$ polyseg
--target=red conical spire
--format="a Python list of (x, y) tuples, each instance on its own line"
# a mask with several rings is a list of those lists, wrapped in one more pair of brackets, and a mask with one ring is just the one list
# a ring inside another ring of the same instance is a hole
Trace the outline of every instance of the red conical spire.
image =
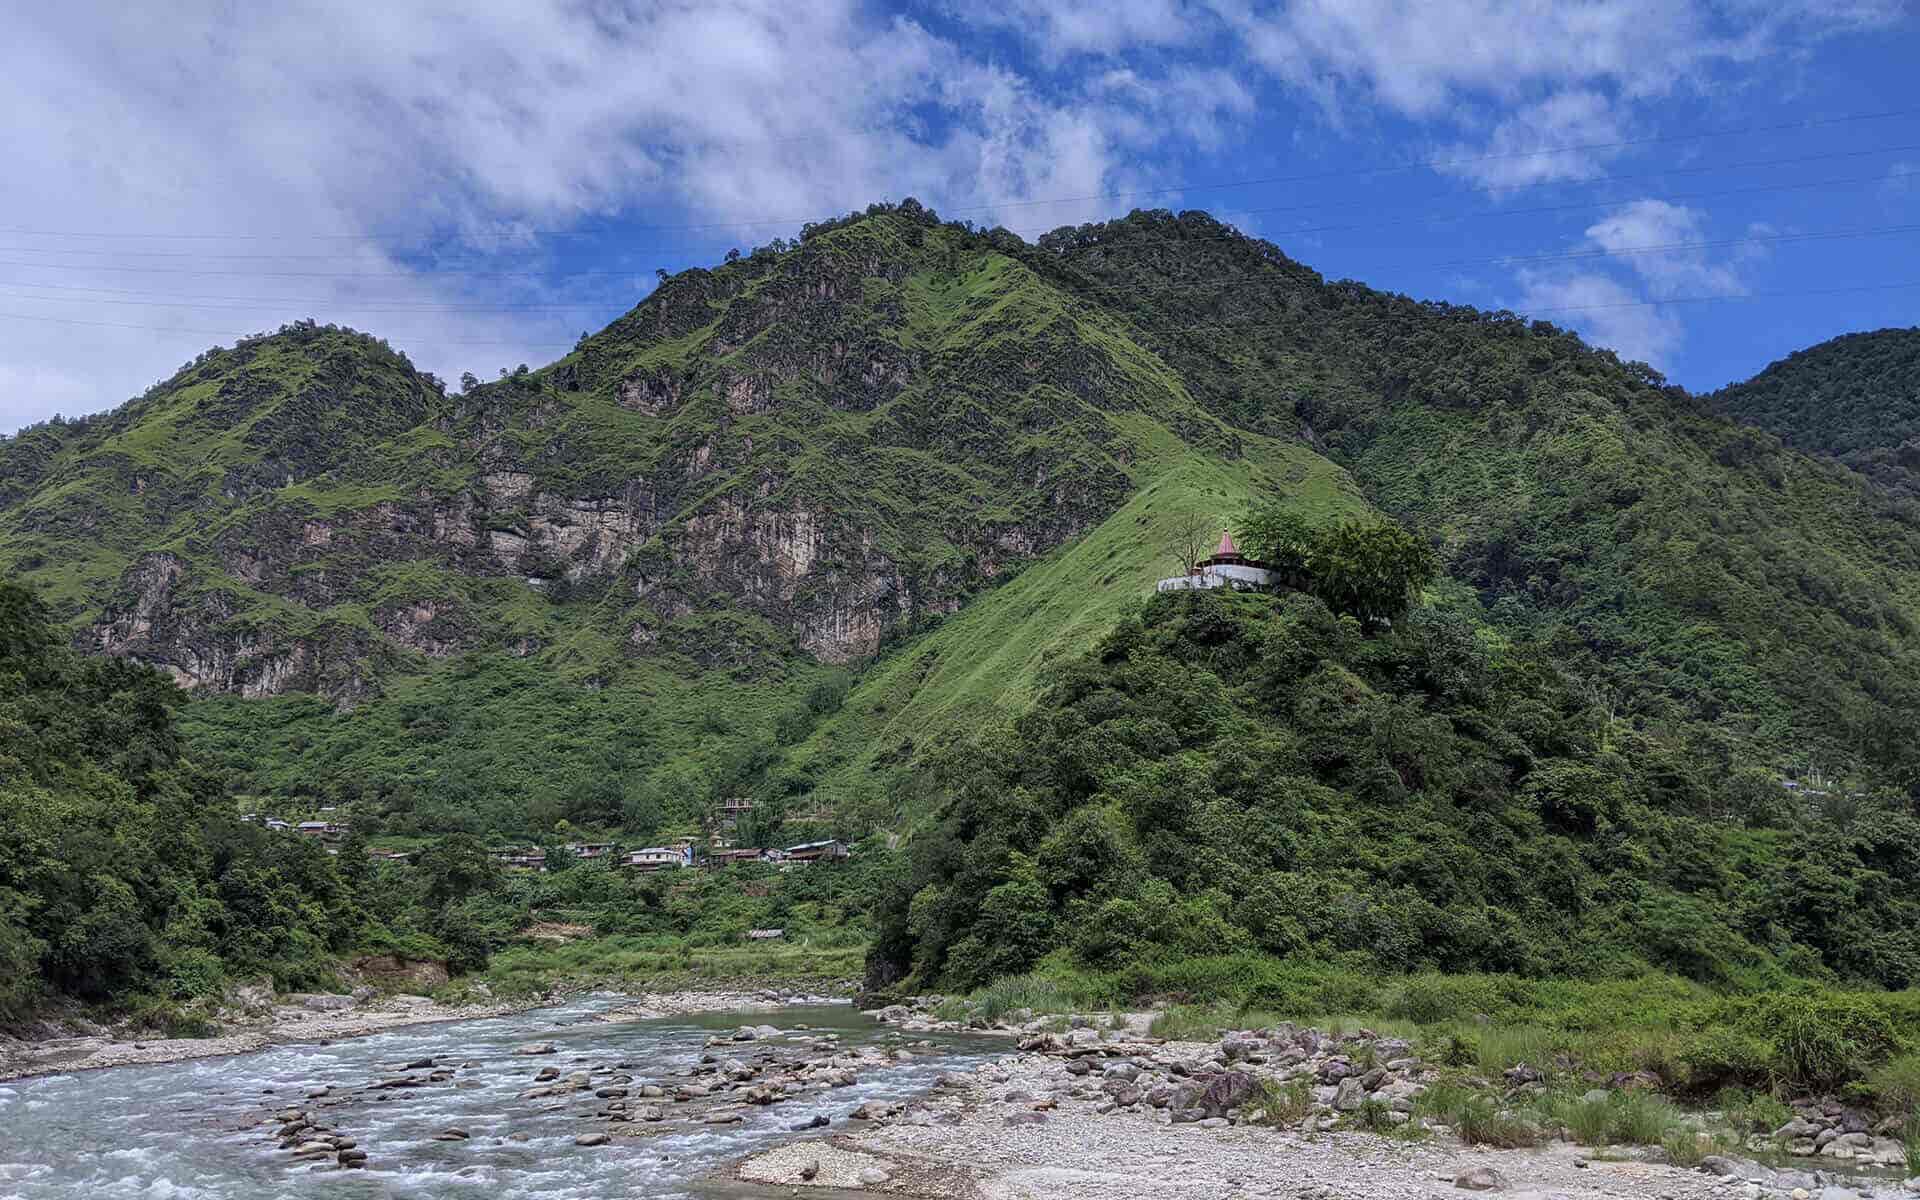
[(1216, 557), (1237, 556), (1241, 553), (1232, 538), (1230, 531), (1223, 530), (1222, 538), (1215, 553)]

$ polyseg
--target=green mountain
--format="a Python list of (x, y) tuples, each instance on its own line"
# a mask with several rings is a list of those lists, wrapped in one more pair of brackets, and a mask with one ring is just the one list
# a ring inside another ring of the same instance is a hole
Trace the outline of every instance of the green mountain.
[(1920, 823), (1905, 796), (1849, 797), (1811, 814), (1763, 770), (1710, 779), (1662, 736), (1607, 717), (1542, 646), (1494, 641), (1462, 614), (1431, 604), (1372, 632), (1306, 594), (1174, 593), (1155, 597), (1084, 656), (1061, 668), (1036, 704), (1014, 725), (932, 754), (920, 770), (922, 793), (939, 818), (915, 843), (883, 902), (868, 975), (872, 985), (971, 989), (1042, 965), (1116, 974), (1122, 993), (1239, 991), (1251, 1001), (1285, 1009), (1296, 997), (1247, 995), (1246, 988), (1288, 983), (1270, 964), (1344, 964), (1371, 972), (1490, 972), (1536, 978), (1634, 978), (1660, 970), (1722, 985), (1775, 987), (1788, 975), (1836, 977), (1899, 989), (1920, 979)]
[(1708, 397), (1715, 409), (1732, 419), (1767, 430), (1797, 449), (1832, 456), (1906, 500), (1920, 500), (1920, 327), (1844, 335), (1794, 353), (1774, 363), (1749, 380), (1722, 389)]
[(853, 834), (923, 812), (908, 764), (1017, 712), (1176, 567), (1180, 526), (1232, 524), (1254, 500), (1276, 498), (1316, 522), (1380, 509), (1433, 542), (1448, 574), (1429, 596), (1495, 640), (1543, 647), (1596, 708), (1652, 737), (1696, 777), (1811, 764), (1907, 785), (1917, 774), (1908, 716), (1920, 700), (1920, 542), (1859, 477), (1717, 417), (1698, 399), (1551, 326), (1337, 284), (1202, 214), (1147, 213), (1025, 241), (947, 223), (910, 201), (827, 223), (709, 270), (685, 271), (558, 362), (450, 391), (371, 337), (307, 324), (209, 352), (145, 395), (102, 417), (38, 427), (0, 444), (0, 566), (39, 592), (82, 645), (158, 665), (195, 691), (182, 725), (197, 758), (238, 770), (244, 790), (284, 805), (350, 802), (368, 828), (389, 833), (546, 831), (556, 821), (642, 831), (695, 822), (715, 797), (750, 793)]

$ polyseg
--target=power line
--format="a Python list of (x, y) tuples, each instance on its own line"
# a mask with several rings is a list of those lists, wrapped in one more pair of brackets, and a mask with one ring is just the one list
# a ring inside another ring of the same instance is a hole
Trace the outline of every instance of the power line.
[[(1919, 107), (1790, 122), (1450, 158), (1436, 158), (1296, 174), (1210, 182), (1188, 182), (1158, 187), (980, 204), (945, 209), (948, 214), (990, 212), (1014, 208), (1134, 198), (1368, 176), (1424, 169), (1439, 170), (1482, 163), (1770, 133), (1806, 130), (1918, 115)], [(597, 236), (603, 233), (640, 231), (683, 232), (732, 229), (768, 225), (790, 226), (845, 217), (845, 211), (824, 216), (739, 218), (686, 224), (628, 223), (564, 230), (518, 230), (489, 235), (498, 238)], [(93, 238), (143, 238), (193, 240), (269, 240), (398, 241), (393, 235), (292, 233), (174, 233), (117, 230), (97, 232), (0, 228), (0, 235)]]
[[(262, 336), (261, 331), (218, 330), (175, 326), (158, 326), (113, 322), (92, 321), (6, 312), (0, 312), (0, 319), (24, 320), (67, 325), (174, 333), (188, 333), (219, 337), (249, 338)], [(510, 346), (531, 349), (544, 349), (564, 346), (570, 349), (575, 343), (546, 343), (490, 340), (482, 341), (433, 338), (427, 335), (410, 335), (433, 345), (489, 346)], [(385, 339), (391, 339), (399, 334), (370, 334)]]
[[(18, 298), (75, 303), (126, 304), (153, 307), (216, 309), (251, 309), (260, 305), (329, 306), (340, 310), (365, 313), (598, 311), (624, 303), (624, 298), (574, 304), (394, 304), (377, 300), (359, 301), (349, 297), (319, 299), (214, 297), (175, 298), (173, 294), (123, 289), (76, 288), (25, 281), (0, 281), (0, 287), (108, 293), (108, 298), (14, 295)], [(1603, 258), (1724, 248), (1746, 245), (1784, 244), (1920, 233), (1920, 224), (1908, 223), (1888, 226), (1824, 231), (1752, 235), (1735, 238), (1673, 242), (1621, 247), (1585, 247), (1571, 250), (1440, 260), (1411, 261), (1373, 265), (1375, 270), (1429, 270), (1484, 265), (1504, 265)], [(1180, 245), (1210, 241), (1253, 241), (1238, 233), (1167, 239), (1157, 244)], [(1066, 247), (1066, 254), (1104, 248), (1097, 245)], [(1117, 245), (1127, 250), (1141, 245), (1146, 239), (1130, 239)], [(111, 296), (145, 296), (150, 300), (115, 299)], [(1264, 272), (1237, 272), (1242, 276), (1258, 274), (1266, 278)]]
[[(54, 302), (251, 311), (267, 306), (319, 307), (330, 306), (346, 311), (380, 314), (490, 312), (596, 311), (623, 303), (618, 297), (598, 302), (567, 304), (536, 303), (516, 304), (445, 304), (425, 303), (398, 305), (378, 301), (362, 302), (349, 297), (315, 298), (266, 298), (182, 297), (167, 293), (78, 288), (62, 288), (73, 291), (114, 293), (100, 296), (52, 296), (32, 294), (2, 293), (13, 298)], [(0, 280), (0, 288), (48, 289), (61, 286)], [(130, 299), (126, 296), (141, 296), (145, 299)]]
[[(1738, 302), (1889, 291), (1920, 288), (1920, 280), (1890, 283), (1668, 298), (1589, 305), (1531, 307), (1524, 310), (1500, 310), (1465, 306), (1487, 315), (1505, 311), (1524, 318), (1544, 314), (1721, 302)], [(169, 333), (193, 333), (211, 336), (249, 338), (261, 335), (259, 331), (248, 332), (77, 320), (0, 311), (0, 318), (94, 327), (116, 328)], [(509, 346), (533, 349), (564, 347), (571, 349), (576, 343), (444, 340), (425, 335), (410, 335), (431, 345)], [(1221, 322), (1205, 327), (1235, 330), (1280, 329), (1297, 328), (1297, 322)], [(378, 335), (389, 340), (402, 335), (390, 334)]]
[[(0, 253), (63, 254), (150, 258), (190, 258), (197, 261), (336, 262), (344, 256), (337, 254), (224, 254), (193, 250), (119, 250), (78, 247), (0, 246)], [(1920, 143), (1648, 172), (1595, 177), (1580, 182), (1584, 185), (1603, 182), (1783, 166), (1920, 151)], [(1895, 171), (1883, 174), (1817, 183), (1772, 184), (1671, 195), (1665, 199), (1690, 199), (1748, 192), (1801, 189), (1813, 186), (1883, 181), (1920, 173)], [(1521, 215), (1574, 210), (1622, 202), (1618, 199), (1590, 200), (1535, 207), (1476, 210), (1466, 215)], [(1245, 215), (1308, 211), (1334, 207), (1351, 207), (1350, 201), (1325, 201), (1312, 204), (1225, 209), (1231, 213)], [(624, 253), (683, 253), (693, 248), (687, 245), (652, 245), (622, 247)], [(1455, 218), (1430, 216), (1367, 224), (1327, 227), (1341, 229), (1381, 227)], [(1007, 229), (1024, 237), (1031, 237), (1071, 226), (1037, 226)], [(450, 269), (460, 261), (494, 261), (470, 259), (439, 262), (419, 270)], [(1443, 198), (1431, 194), (1419, 200)]]
[[(0, 265), (36, 270), (87, 271), (198, 276), (396, 280), (408, 281), (432, 275), (501, 278), (536, 278), (550, 280), (636, 276), (644, 273), (630, 268), (587, 269), (564, 271), (518, 269), (475, 269), (426, 266), (409, 273), (387, 272), (263, 271), (247, 269), (183, 269), (161, 266), (32, 262), (0, 259)], [(1299, 227), (1275, 232), (1271, 237), (1298, 237), (1324, 233), (1413, 226), (1609, 207), (1628, 201), (1617, 199), (1515, 209), (1495, 209), (1368, 222)], [(1668, 202), (1734, 194), (1749, 194), (1873, 183), (1920, 177), (1920, 170), (1890, 172), (1873, 176), (1641, 197), (1638, 201)], [(1129, 246), (1156, 245), (1178, 246), (1212, 241), (1261, 240), (1243, 232), (1164, 238), (1130, 237), (1124, 243)], [(1066, 249), (1093, 249), (1098, 243)], [(1349, 251), (1370, 249), (1366, 247), (1347, 247)], [(30, 281), (12, 281), (35, 287)]]

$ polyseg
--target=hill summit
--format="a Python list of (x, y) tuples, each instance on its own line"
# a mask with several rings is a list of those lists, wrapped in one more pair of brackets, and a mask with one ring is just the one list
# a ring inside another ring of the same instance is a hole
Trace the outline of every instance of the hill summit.
[(1148, 212), (1023, 240), (947, 222), (913, 202), (878, 206), (713, 267), (683, 272), (557, 362), (451, 391), (373, 337), (306, 323), (205, 354), (139, 399), (98, 418), (39, 427), (0, 444), (0, 563), (44, 597), (84, 645), (158, 665), (201, 696), (186, 720), (203, 753), (240, 765), (259, 792), (357, 801), (394, 827), (526, 828), (562, 817), (601, 825), (660, 810), (689, 817), (717, 796), (744, 789), (867, 827), (895, 812), (892, 781), (933, 742), (1018, 710), (1054, 663), (1087, 647), (1174, 564), (1173, 525), (1191, 516), (1218, 530), (1263, 498), (1321, 522), (1377, 510), (1434, 546), (1448, 575), (1430, 594), (1493, 638), (1544, 646), (1616, 718), (1659, 729), (1697, 765), (1821, 763), (1911, 779), (1918, 755), (1904, 714), (1920, 703), (1920, 551), (1906, 518), (1856, 475), (1716, 416), (1700, 400), (1554, 326), (1335, 283), (1201, 213)]

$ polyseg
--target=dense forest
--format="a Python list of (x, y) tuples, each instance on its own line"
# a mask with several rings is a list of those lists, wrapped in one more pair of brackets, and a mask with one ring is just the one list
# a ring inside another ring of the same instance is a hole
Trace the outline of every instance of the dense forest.
[(1891, 329), (1844, 335), (1794, 353), (1770, 365), (1753, 378), (1715, 392), (1707, 398), (1716, 410), (1735, 420), (1767, 430), (1798, 449), (1832, 456), (1907, 501), (1920, 501), (1920, 329)]
[(1762, 769), (1721, 770), (1607, 712), (1540, 645), (1510, 641), (1442, 606), (1419, 607), (1390, 627), (1362, 622), (1298, 594), (1175, 593), (1154, 597), (1082, 660), (1063, 666), (1037, 705), (1009, 729), (955, 745), (929, 764), (921, 785), (940, 815), (885, 903), (869, 976), (876, 985), (971, 988), (1064, 951), (1082, 966), (1102, 969), (1237, 952), (1355, 965), (1378, 972), (1471, 971), (1594, 979), (1664, 971), (1727, 986), (1795, 975), (1905, 988), (1920, 975), (1920, 824), (1903, 794), (1793, 793)]
[(626, 875), (605, 864), (571, 863), (556, 846), (551, 875), (509, 874), (477, 838), (457, 833), (431, 840), (405, 865), (375, 864), (357, 833), (331, 852), (318, 841), (240, 821), (225, 773), (197, 766), (184, 755), (175, 715), (185, 697), (163, 673), (121, 659), (81, 654), (64, 647), (44, 608), (24, 588), (0, 583), (0, 1021), (67, 999), (115, 1008), (163, 1032), (199, 1032), (229, 983), (265, 978), (282, 990), (338, 988), (342, 961), (366, 953), (445, 961), (456, 971), (478, 971), (533, 920), (557, 910), (656, 951), (670, 969), (696, 947), (735, 944), (746, 929), (783, 923), (828, 945), (859, 947), (865, 940), (857, 897), (874, 890), (858, 870), (768, 876), (756, 897), (741, 894), (739, 878), (702, 880), (688, 896), (669, 896), (664, 878)]

